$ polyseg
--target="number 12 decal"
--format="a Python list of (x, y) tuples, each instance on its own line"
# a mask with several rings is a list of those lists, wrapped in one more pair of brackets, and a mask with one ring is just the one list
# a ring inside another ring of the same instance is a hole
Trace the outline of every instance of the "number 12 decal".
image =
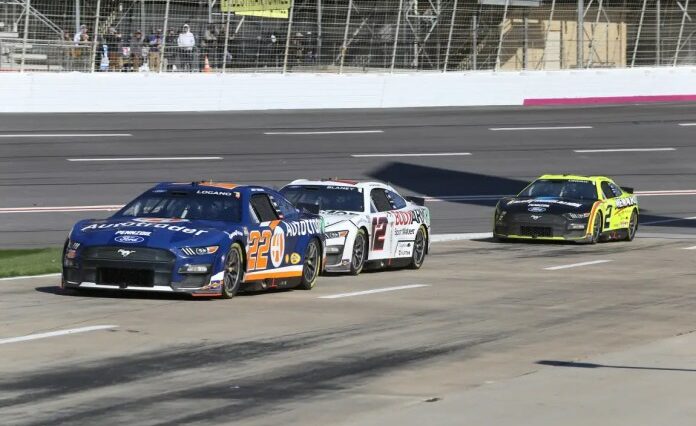
[(372, 249), (375, 251), (380, 251), (384, 249), (384, 245), (387, 227), (388, 221), (386, 217), (374, 217), (372, 223)]

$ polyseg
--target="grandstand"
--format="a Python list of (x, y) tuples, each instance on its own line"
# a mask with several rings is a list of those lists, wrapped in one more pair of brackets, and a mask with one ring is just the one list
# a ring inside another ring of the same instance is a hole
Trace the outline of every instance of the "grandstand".
[[(402, 71), (541, 70), (689, 65), (696, 64), (696, 47), (693, 39), (696, 29), (688, 2), (672, 0), (379, 0), (269, 0), (251, 2), (239, 0), (0, 0), (0, 69), (6, 71), (96, 71), (100, 69), (114, 71), (156, 70), (148, 66), (154, 60), (150, 53), (160, 53), (163, 71), (284, 72), (289, 71), (338, 72)], [(177, 41), (184, 24), (189, 24), (196, 43), (188, 60)], [(158, 30), (164, 31), (161, 49), (149, 43), (147, 38)], [(86, 25), (86, 37), (76, 43), (75, 36)], [(110, 66), (103, 67), (102, 56), (110, 57)], [(138, 40), (137, 31), (141, 32), (144, 40)], [(109, 35), (120, 35), (116, 42)]]

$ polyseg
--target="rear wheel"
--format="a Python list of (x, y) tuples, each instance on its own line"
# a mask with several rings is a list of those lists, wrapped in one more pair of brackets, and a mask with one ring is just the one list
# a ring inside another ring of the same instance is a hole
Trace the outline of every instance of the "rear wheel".
[(601, 236), (603, 220), (603, 216), (602, 216), (601, 212), (597, 212), (592, 228), (592, 236), (591, 243), (594, 244), (598, 242), (599, 242)]
[(367, 236), (366, 232), (362, 229), (360, 229), (357, 234), (354, 241), (350, 267), (350, 275), (359, 275), (362, 271), (366, 261), (367, 257)]
[(309, 243), (306, 249), (301, 281), (297, 288), (304, 290), (310, 290), (315, 286), (321, 267), (321, 256), (319, 244), (317, 240), (313, 238)]
[(634, 209), (631, 215), (631, 216), (627, 230), (626, 229), (627, 233), (625, 240), (628, 241), (632, 241), (635, 237), (638, 226), (638, 214), (636, 210)]
[(225, 261), (224, 279), (222, 289), (222, 298), (229, 299), (233, 297), (238, 293), (241, 283), (243, 271), (243, 258), (241, 246), (237, 243), (234, 243), (230, 249)]
[(424, 261), (426, 252), (426, 247), (427, 243), (426, 238), (424, 227), (420, 227), (417, 232), (414, 243), (412, 258), (408, 268), (415, 269), (420, 269)]

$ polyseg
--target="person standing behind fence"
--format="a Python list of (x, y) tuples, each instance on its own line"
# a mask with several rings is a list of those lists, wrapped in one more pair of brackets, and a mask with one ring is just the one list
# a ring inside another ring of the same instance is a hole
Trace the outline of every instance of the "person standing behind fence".
[(74, 47), (72, 51), (72, 55), (75, 60), (76, 68), (81, 71), (85, 71), (89, 60), (89, 54), (85, 54), (85, 50), (89, 45), (89, 36), (85, 25), (80, 25), (80, 31), (74, 35), (73, 39)]
[(195, 47), (195, 38), (188, 24), (183, 25), (183, 32), (179, 36), (177, 40), (177, 46), (179, 47), (180, 51), (182, 66), (183, 70), (188, 68), (188, 71), (193, 71), (193, 64), (194, 58), (193, 51)]
[(149, 67), (150, 71), (159, 72), (160, 70), (160, 51), (162, 44), (163, 39), (162, 30), (158, 29), (154, 34), (150, 35), (148, 39), (149, 51)]
[(142, 66), (143, 56), (144, 39), (142, 35), (142, 32), (138, 30), (134, 34), (130, 41), (130, 56), (132, 71), (137, 72), (140, 68)]
[(123, 65), (122, 36), (115, 28), (111, 27), (105, 37), (105, 42), (108, 48), (109, 68), (110, 71), (121, 71)]

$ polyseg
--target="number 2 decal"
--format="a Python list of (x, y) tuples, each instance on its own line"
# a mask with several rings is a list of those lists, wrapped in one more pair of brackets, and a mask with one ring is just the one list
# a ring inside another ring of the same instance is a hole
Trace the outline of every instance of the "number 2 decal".
[(270, 230), (265, 230), (262, 232), (255, 230), (250, 232), (249, 237), (249, 247), (247, 257), (247, 271), (259, 270), (263, 270), (267, 268), (268, 260), (267, 256), (270, 248), (272, 235)]
[(609, 229), (610, 227), (610, 221), (612, 213), (613, 207), (612, 205), (609, 205), (607, 209), (606, 217), (605, 220), (603, 229)]
[(374, 217), (372, 223), (372, 239), (373, 241), (372, 246), (373, 250), (378, 251), (383, 250), (384, 246), (385, 239), (388, 221), (386, 217)]

